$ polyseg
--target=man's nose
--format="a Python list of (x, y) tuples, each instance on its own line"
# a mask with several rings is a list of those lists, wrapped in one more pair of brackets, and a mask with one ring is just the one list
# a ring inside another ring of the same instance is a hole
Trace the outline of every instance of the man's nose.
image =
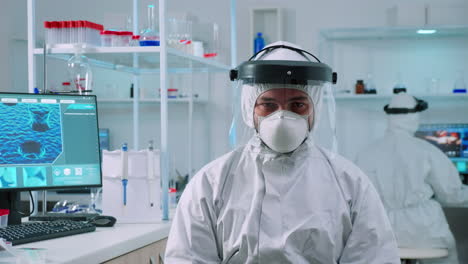
[(288, 110), (286, 104), (278, 104), (278, 110)]

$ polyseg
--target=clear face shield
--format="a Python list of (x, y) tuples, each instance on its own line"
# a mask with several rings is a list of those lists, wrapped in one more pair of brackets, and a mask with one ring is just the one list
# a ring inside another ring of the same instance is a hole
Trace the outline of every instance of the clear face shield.
[[(315, 144), (314, 135), (321, 125), (324, 110), (328, 111), (328, 120), (327, 124), (334, 132), (335, 124), (335, 103), (331, 89), (332, 82), (336, 81), (336, 76), (327, 65), (318, 62), (304, 61), (269, 60), (249, 61), (245, 62), (231, 72), (231, 80), (235, 81), (236, 97), (234, 101), (234, 115), (230, 132), (230, 142), (233, 147), (244, 145), (254, 137), (259, 138), (261, 142), (274, 151), (281, 153), (288, 153), (293, 151), (303, 144)], [(332, 151), (336, 153), (337, 145), (335, 133), (329, 136), (332, 143)], [(325, 100), (327, 108), (322, 109)]]

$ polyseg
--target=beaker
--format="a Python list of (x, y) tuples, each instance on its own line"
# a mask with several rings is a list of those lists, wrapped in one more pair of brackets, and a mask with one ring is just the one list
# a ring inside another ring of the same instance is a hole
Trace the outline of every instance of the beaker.
[(153, 5), (148, 5), (148, 28), (144, 29), (141, 34), (140, 37), (140, 46), (159, 46), (160, 44), (160, 40), (159, 33), (155, 28), (155, 6)]
[(207, 43), (206, 44), (204, 57), (207, 58), (213, 58), (218, 56), (219, 54), (219, 28), (218, 24), (214, 23), (210, 24), (209, 25), (209, 38)]

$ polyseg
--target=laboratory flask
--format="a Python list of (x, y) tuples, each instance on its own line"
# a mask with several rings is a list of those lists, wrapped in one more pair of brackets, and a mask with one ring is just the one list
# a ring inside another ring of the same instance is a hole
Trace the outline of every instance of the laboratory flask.
[(147, 8), (148, 16), (148, 28), (144, 29), (141, 34), (140, 37), (140, 46), (160, 46), (160, 42), (159, 33), (155, 28), (155, 6), (153, 5), (148, 5), (148, 10)]
[(92, 92), (92, 73), (91, 68), (88, 62), (88, 58), (80, 53), (75, 53), (75, 55), (71, 57), (68, 61), (68, 71), (69, 77), (71, 81), (72, 87), (72, 92), (80, 94), (88, 94)]

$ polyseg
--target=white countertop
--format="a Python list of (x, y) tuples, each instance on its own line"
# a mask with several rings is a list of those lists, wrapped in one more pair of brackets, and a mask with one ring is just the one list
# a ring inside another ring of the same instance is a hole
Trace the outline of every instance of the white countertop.
[(399, 255), (401, 259), (431, 259), (445, 257), (448, 255), (448, 250), (443, 248), (399, 248)]
[(107, 227), (97, 228), (96, 231), (82, 234), (47, 240), (15, 246), (15, 248), (39, 248), (46, 249), (46, 263), (87, 263), (85, 264), (100, 263), (109, 260), (165, 238), (168, 236), (171, 223), (170, 221), (161, 221), (160, 223), (150, 224), (117, 224), (113, 227)]

